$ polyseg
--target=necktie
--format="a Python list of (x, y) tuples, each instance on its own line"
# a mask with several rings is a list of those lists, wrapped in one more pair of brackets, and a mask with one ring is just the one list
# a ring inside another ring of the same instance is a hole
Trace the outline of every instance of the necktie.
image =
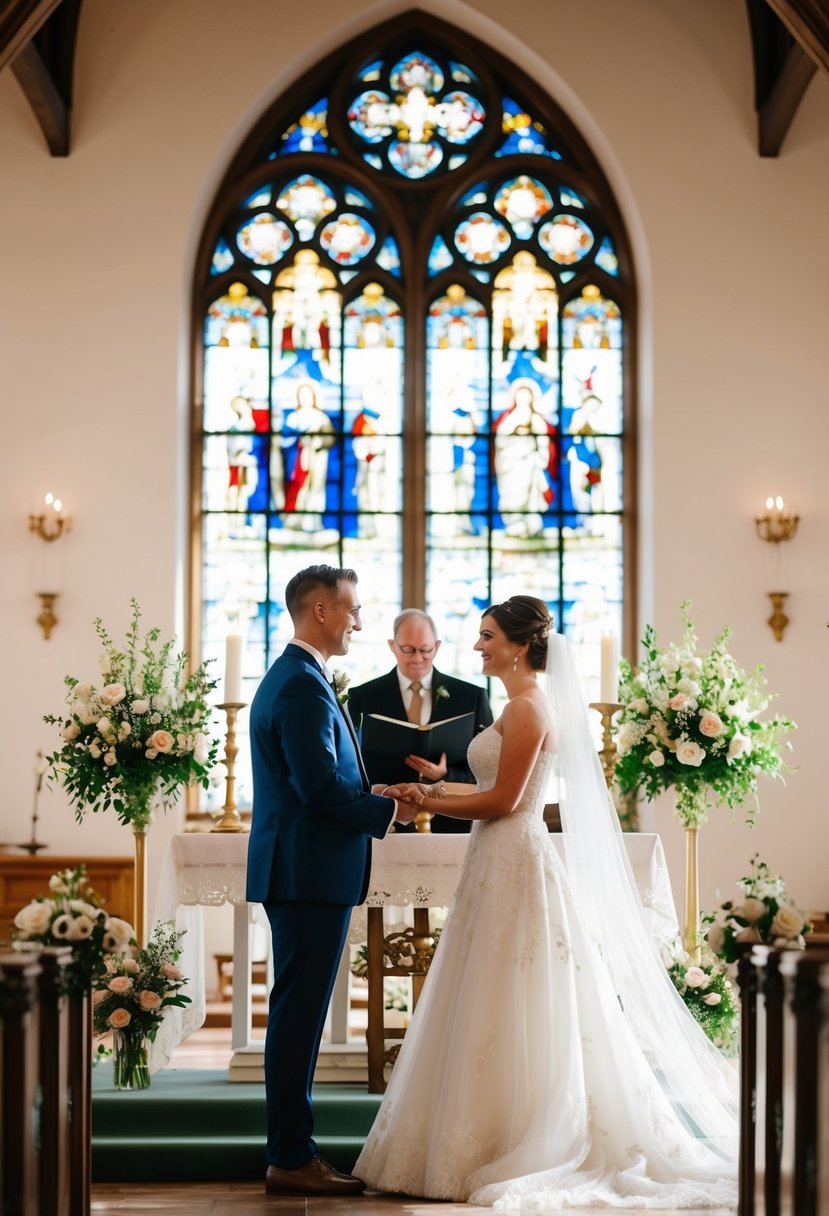
[(413, 723), (418, 725), (421, 723), (422, 701), (421, 690), (422, 686), (420, 681), (413, 681), (410, 686), (411, 698), (407, 714), (408, 720)]

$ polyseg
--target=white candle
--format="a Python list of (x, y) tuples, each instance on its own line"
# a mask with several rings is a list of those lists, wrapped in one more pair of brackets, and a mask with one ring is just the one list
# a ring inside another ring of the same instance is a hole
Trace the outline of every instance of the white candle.
[(241, 634), (227, 634), (226, 639), (224, 693), (224, 704), (241, 703), (242, 699), (241, 685), (242, 675), (242, 664), (243, 638)]
[(600, 701), (604, 703), (616, 703), (618, 696), (618, 643), (615, 634), (611, 633), (601, 636)]

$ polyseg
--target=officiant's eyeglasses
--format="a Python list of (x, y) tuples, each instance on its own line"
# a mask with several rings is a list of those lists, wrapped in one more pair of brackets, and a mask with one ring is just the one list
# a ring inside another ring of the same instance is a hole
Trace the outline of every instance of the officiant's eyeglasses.
[(428, 647), (415, 647), (408, 645), (401, 645), (395, 642), (401, 652), (407, 656), (411, 656), (417, 653), (427, 658), (435, 652), (435, 645)]

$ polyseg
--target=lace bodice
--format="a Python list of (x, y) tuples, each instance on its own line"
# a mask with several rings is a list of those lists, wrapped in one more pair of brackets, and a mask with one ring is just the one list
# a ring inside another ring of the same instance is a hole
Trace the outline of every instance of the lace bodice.
[[(479, 789), (483, 791), (491, 789), (495, 785), (503, 740), (499, 731), (492, 724), (473, 738), (468, 750), (468, 759)], [(548, 800), (547, 793), (555, 768), (555, 752), (541, 751), (532, 770), (520, 802), (513, 815), (536, 812), (540, 819), (543, 815), (543, 809)]]

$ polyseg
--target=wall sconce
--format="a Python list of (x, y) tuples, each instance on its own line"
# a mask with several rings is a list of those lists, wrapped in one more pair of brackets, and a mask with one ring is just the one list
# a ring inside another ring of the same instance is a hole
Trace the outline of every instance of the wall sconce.
[[(71, 529), (71, 519), (64, 511), (62, 502), (50, 492), (44, 497), (44, 509), (38, 514), (29, 514), (29, 531), (35, 533), (49, 545)], [(58, 596), (58, 590), (36, 592), (41, 602), (41, 610), (36, 619), (42, 629), (44, 638), (48, 639), (57, 621), (54, 609)], [(46, 581), (45, 567), (41, 577)]]
[[(765, 514), (755, 520), (757, 535), (764, 541), (777, 545), (794, 537), (800, 518), (795, 514), (785, 514), (783, 497), (767, 497)], [(782, 641), (789, 620), (785, 612), (785, 602), (789, 593), (781, 591), (772, 591), (768, 593), (772, 603), (772, 615), (767, 619), (777, 641)]]

